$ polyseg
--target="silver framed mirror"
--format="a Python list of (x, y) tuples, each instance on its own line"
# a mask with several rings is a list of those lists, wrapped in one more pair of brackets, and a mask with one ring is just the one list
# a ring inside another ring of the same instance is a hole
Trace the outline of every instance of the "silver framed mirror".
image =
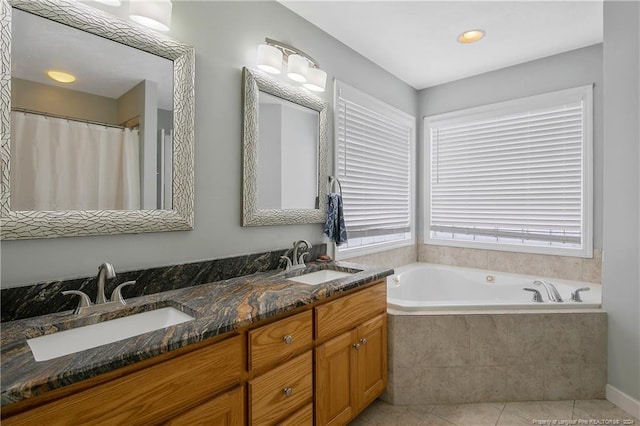
[[(0, 43), (2, 52), (0, 76), (1, 130), (0, 153), (2, 162), (0, 198), (1, 239), (6, 240), (170, 231), (193, 229), (194, 175), (193, 164), (195, 76), (195, 53), (192, 47), (79, 2), (68, 0), (0, 0)], [(11, 56), (12, 36), (12, 14), (15, 10), (46, 19), (119, 44), (172, 61), (169, 70), (173, 77), (173, 88), (168, 94), (168, 103), (172, 106), (171, 141), (168, 145), (169, 161), (163, 160), (171, 168), (166, 179), (171, 192), (157, 190), (159, 198), (163, 193), (169, 200), (155, 210), (140, 202), (138, 208), (75, 210), (54, 209), (50, 210), (25, 209), (21, 210), (11, 208), (11, 169), (17, 165), (12, 163), (11, 137), (12, 133), (12, 60)]]
[(325, 221), (327, 190), (327, 113), (328, 103), (300, 88), (283, 83), (260, 71), (243, 68), (243, 226), (278, 225), (320, 223)]

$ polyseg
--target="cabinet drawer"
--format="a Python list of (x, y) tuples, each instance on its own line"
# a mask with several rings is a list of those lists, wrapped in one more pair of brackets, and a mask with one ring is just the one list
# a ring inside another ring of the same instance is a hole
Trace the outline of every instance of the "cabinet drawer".
[(307, 311), (262, 327), (256, 329), (249, 332), (248, 342), (249, 340), (249, 370), (257, 369), (286, 360), (306, 347), (312, 345), (312, 311)]
[(309, 351), (268, 372), (254, 379), (249, 382), (249, 396), (250, 416), (249, 423), (253, 425), (271, 425), (294, 411), (306, 403), (311, 402), (312, 396), (312, 353)]
[(186, 406), (193, 406), (209, 399), (216, 392), (239, 382), (242, 369), (242, 336), (236, 336), (220, 342), (130, 374), (125, 376), (11, 417), (2, 420), (3, 424), (45, 425), (54, 423), (75, 425), (84, 424), (116, 424), (139, 425), (162, 422), (178, 413)]
[(286, 419), (278, 423), (279, 426), (313, 426), (313, 404), (311, 403), (300, 409), (292, 415)]
[(381, 282), (373, 286), (349, 295), (316, 307), (316, 339), (324, 339), (330, 337), (354, 327), (378, 313), (386, 311), (387, 302), (386, 299), (386, 282)]
[(221, 426), (234, 426), (244, 424), (244, 393), (242, 387), (238, 387), (198, 406), (172, 419), (165, 424), (168, 426), (192, 426), (196, 425)]

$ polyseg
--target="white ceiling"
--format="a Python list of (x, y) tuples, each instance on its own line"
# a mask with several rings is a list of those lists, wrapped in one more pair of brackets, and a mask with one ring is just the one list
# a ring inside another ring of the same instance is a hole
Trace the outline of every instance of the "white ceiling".
[[(158, 83), (158, 101), (160, 109), (173, 110), (173, 61), (135, 49), (13, 8), (12, 13), (12, 39), (11, 54), (12, 76), (19, 78), (110, 98), (117, 99), (143, 80), (150, 80)], [(45, 73), (51, 69), (68, 72), (76, 76), (77, 80), (71, 84), (58, 83), (50, 79)]]
[[(603, 36), (603, 0), (577, 1), (326, 1), (296, 1), (280, 0), (280, 3), (418, 90), (494, 70), (602, 42)], [(457, 42), (457, 36), (468, 29), (482, 29), (486, 31), (485, 38), (476, 43), (466, 45)], [(318, 58), (320, 53), (308, 52)]]

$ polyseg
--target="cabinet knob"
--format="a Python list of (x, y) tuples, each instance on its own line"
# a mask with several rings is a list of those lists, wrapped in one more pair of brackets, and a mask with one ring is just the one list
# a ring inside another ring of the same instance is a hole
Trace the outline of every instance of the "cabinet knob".
[(362, 345), (366, 345), (367, 344), (367, 340), (366, 338), (362, 338), (361, 337), (360, 342)]
[(354, 345), (353, 343), (353, 347), (357, 350), (359, 350), (360, 346), (360, 345), (359, 343), (355, 343)]
[(283, 340), (285, 344), (291, 344), (293, 341), (293, 337), (291, 335), (288, 335), (284, 336)]
[(283, 389), (283, 393), (286, 397), (290, 397), (293, 393), (293, 389), (289, 387)]

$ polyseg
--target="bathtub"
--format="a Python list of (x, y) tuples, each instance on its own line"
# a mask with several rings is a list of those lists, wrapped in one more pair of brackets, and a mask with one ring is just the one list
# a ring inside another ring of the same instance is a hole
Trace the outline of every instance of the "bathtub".
[[(381, 399), (395, 405), (409, 405), (546, 400), (569, 400), (583, 397), (604, 398), (607, 379), (607, 314), (600, 308), (601, 285), (557, 279), (546, 279), (556, 286), (564, 302), (549, 302), (544, 288), (532, 284), (539, 277), (422, 263), (416, 263), (398, 268), (395, 275), (388, 277), (388, 347), (389, 355), (387, 388)], [(570, 302), (571, 292), (580, 287), (590, 287), (589, 291), (581, 293), (582, 303)], [(521, 289), (525, 287), (538, 289), (542, 295), (544, 303), (532, 302), (532, 293)]]
[[(407, 312), (443, 310), (564, 309), (598, 309), (601, 304), (601, 285), (597, 284), (475, 269), (423, 263), (415, 263), (394, 269), (395, 274), (387, 278), (388, 292), (388, 308), (397, 312)], [(561, 303), (549, 301), (544, 287), (532, 284), (536, 279), (543, 279), (554, 284), (563, 299)], [(582, 286), (591, 289), (580, 293), (583, 302), (571, 302), (571, 293)], [(544, 302), (538, 303), (533, 301), (533, 293), (522, 288), (534, 288), (540, 292)]]

